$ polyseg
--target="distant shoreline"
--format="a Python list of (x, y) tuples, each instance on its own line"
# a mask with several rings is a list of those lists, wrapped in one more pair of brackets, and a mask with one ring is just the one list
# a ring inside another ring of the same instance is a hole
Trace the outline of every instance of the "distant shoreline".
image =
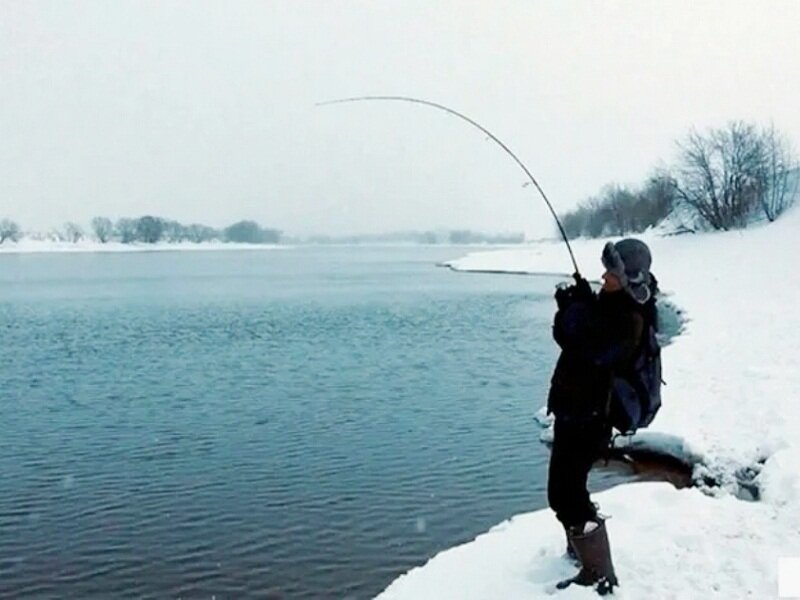
[(193, 243), (189, 242), (148, 244), (142, 243), (131, 243), (127, 244), (116, 242), (101, 243), (97, 242), (64, 242), (24, 240), (19, 242), (7, 242), (0, 245), (0, 254), (91, 253), (166, 252), (190, 251), (281, 250), (304, 248), (340, 247), (345, 248), (387, 248), (396, 247), (409, 248), (413, 247), (430, 248), (484, 248), (488, 249), (521, 248), (536, 245), (537, 242), (499, 244), (485, 243), (427, 243), (407, 242), (358, 242), (326, 243), (320, 242), (277, 244), (248, 244), (229, 242), (211, 242)]
[(293, 248), (293, 245), (263, 244), (251, 244), (216, 242), (192, 243), (157, 243), (153, 244), (135, 243), (125, 244), (118, 242), (101, 243), (97, 242), (61, 242), (24, 240), (20, 242), (0, 244), (0, 254), (84, 253), (117, 253), (193, 251), (270, 250), (281, 250)]

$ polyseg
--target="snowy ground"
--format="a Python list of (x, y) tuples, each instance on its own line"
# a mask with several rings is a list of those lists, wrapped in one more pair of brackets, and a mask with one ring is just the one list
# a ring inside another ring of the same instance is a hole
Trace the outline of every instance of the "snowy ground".
[[(678, 490), (665, 483), (628, 484), (593, 496), (609, 516), (608, 529), (621, 586), (616, 595), (625, 598), (778, 598), (778, 557), (800, 557), (800, 269), (795, 263), (800, 254), (800, 207), (776, 223), (743, 231), (670, 237), (644, 236), (654, 253), (653, 269), (671, 300), (686, 312), (686, 330), (664, 350), (664, 406), (652, 426), (635, 443), (665, 451), (694, 464), (695, 488)], [(550, 511), (543, 510), (513, 517), (470, 543), (441, 552), (426, 564), (398, 578), (380, 595), (380, 599), (529, 599), (554, 595), (553, 583), (575, 571), (563, 557), (563, 534)], [(454, 269), (529, 272), (566, 272), (570, 265), (563, 243), (546, 243), (519, 249), (474, 253), (449, 264)], [(602, 271), (599, 258), (604, 240), (576, 241), (574, 249), (586, 276), (596, 279)], [(557, 593), (557, 598), (596, 598), (593, 591), (574, 587)], [(755, 491), (757, 502), (739, 499), (743, 487)]]
[(0, 254), (28, 253), (81, 252), (107, 252), (184, 251), (227, 250), (270, 250), (287, 248), (287, 246), (264, 244), (248, 244), (213, 242), (194, 243), (190, 242), (143, 244), (139, 243), (125, 244), (118, 242), (101, 243), (91, 240), (83, 240), (74, 243), (49, 240), (37, 240), (24, 238), (18, 242), (5, 242), (0, 245)]

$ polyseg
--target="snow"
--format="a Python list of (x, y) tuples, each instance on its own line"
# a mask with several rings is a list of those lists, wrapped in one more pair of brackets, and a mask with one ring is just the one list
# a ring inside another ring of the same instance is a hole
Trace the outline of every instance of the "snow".
[[(797, 530), (778, 531), (774, 524), (776, 509), (738, 500), (732, 496), (714, 498), (690, 489), (678, 490), (665, 483), (638, 483), (618, 487), (597, 495), (605, 512), (615, 515), (606, 522), (616, 569), (621, 584), (614, 597), (635, 599), (740, 598), (775, 598), (777, 587), (776, 562), (796, 540)], [(537, 511), (513, 517), (467, 544), (442, 552), (425, 566), (398, 578), (378, 597), (384, 600), (416, 599), (508, 600), (553, 597), (566, 599), (598, 598), (592, 590), (573, 586), (563, 591), (554, 590), (555, 582), (573, 575), (576, 569), (563, 557), (565, 546), (563, 530), (549, 511)], [(762, 535), (765, 530), (776, 530), (776, 537)]]
[[(617, 598), (777, 598), (779, 557), (800, 557), (800, 317), (800, 271), (794, 263), (800, 253), (800, 208), (795, 209), (775, 223), (742, 231), (661, 237), (655, 231), (640, 236), (652, 247), (655, 272), (663, 288), (687, 316), (683, 331), (663, 351), (664, 371), (663, 408), (650, 428), (625, 443), (666, 453), (693, 464), (696, 487), (678, 490), (667, 483), (630, 483), (592, 496), (611, 518), (607, 524), (620, 585)], [(552, 584), (575, 571), (564, 557), (563, 531), (547, 509), (515, 516), (467, 544), (441, 552), (424, 565), (398, 578), (379, 596), (382, 600), (532, 598), (591, 598), (597, 595), (590, 589), (571, 588), (556, 593)], [(459, 270), (563, 273), (571, 265), (563, 243), (545, 243), (518, 249), (473, 253), (448, 265)], [(602, 270), (599, 258), (604, 240), (580, 240), (573, 243), (576, 255), (587, 276), (598, 276)], [(756, 493), (757, 502), (740, 499), (743, 486)], [(547, 424), (542, 411), (536, 417)]]
[(128, 252), (181, 251), (256, 250), (271, 250), (288, 248), (290, 246), (267, 244), (249, 244), (214, 242), (193, 243), (189, 242), (161, 242), (153, 244), (147, 244), (137, 243), (125, 244), (118, 242), (101, 243), (93, 240), (84, 240), (73, 242), (24, 238), (17, 242), (6, 241), (0, 245), (0, 254), (47, 253), (70, 252), (74, 253), (101, 252), (105, 253)]

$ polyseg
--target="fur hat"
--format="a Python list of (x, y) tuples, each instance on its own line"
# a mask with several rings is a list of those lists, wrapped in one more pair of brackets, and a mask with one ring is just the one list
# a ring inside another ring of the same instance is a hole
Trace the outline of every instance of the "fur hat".
[(644, 304), (650, 299), (651, 295), (650, 285), (651, 281), (650, 269), (652, 262), (651, 252), (647, 245), (638, 239), (626, 238), (616, 243), (608, 242), (603, 249), (602, 262), (605, 268), (619, 279), (623, 289), (639, 303)]

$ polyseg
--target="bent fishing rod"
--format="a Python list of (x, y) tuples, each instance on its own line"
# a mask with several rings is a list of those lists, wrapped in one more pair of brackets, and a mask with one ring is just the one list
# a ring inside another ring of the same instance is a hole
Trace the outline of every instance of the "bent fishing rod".
[(574, 269), (574, 276), (577, 280), (580, 275), (578, 266), (567, 236), (562, 224), (550, 201), (531, 172), (524, 164), (500, 139), (487, 129), (472, 119), (457, 111), (441, 104), (426, 100), (402, 96), (360, 96), (331, 100), (317, 103), (317, 107), (343, 103), (366, 101), (398, 101), (424, 105), (441, 110), (459, 118), (480, 130), (505, 151), (524, 172), (539, 193), (549, 209), (557, 224), (560, 233), (569, 253)]

